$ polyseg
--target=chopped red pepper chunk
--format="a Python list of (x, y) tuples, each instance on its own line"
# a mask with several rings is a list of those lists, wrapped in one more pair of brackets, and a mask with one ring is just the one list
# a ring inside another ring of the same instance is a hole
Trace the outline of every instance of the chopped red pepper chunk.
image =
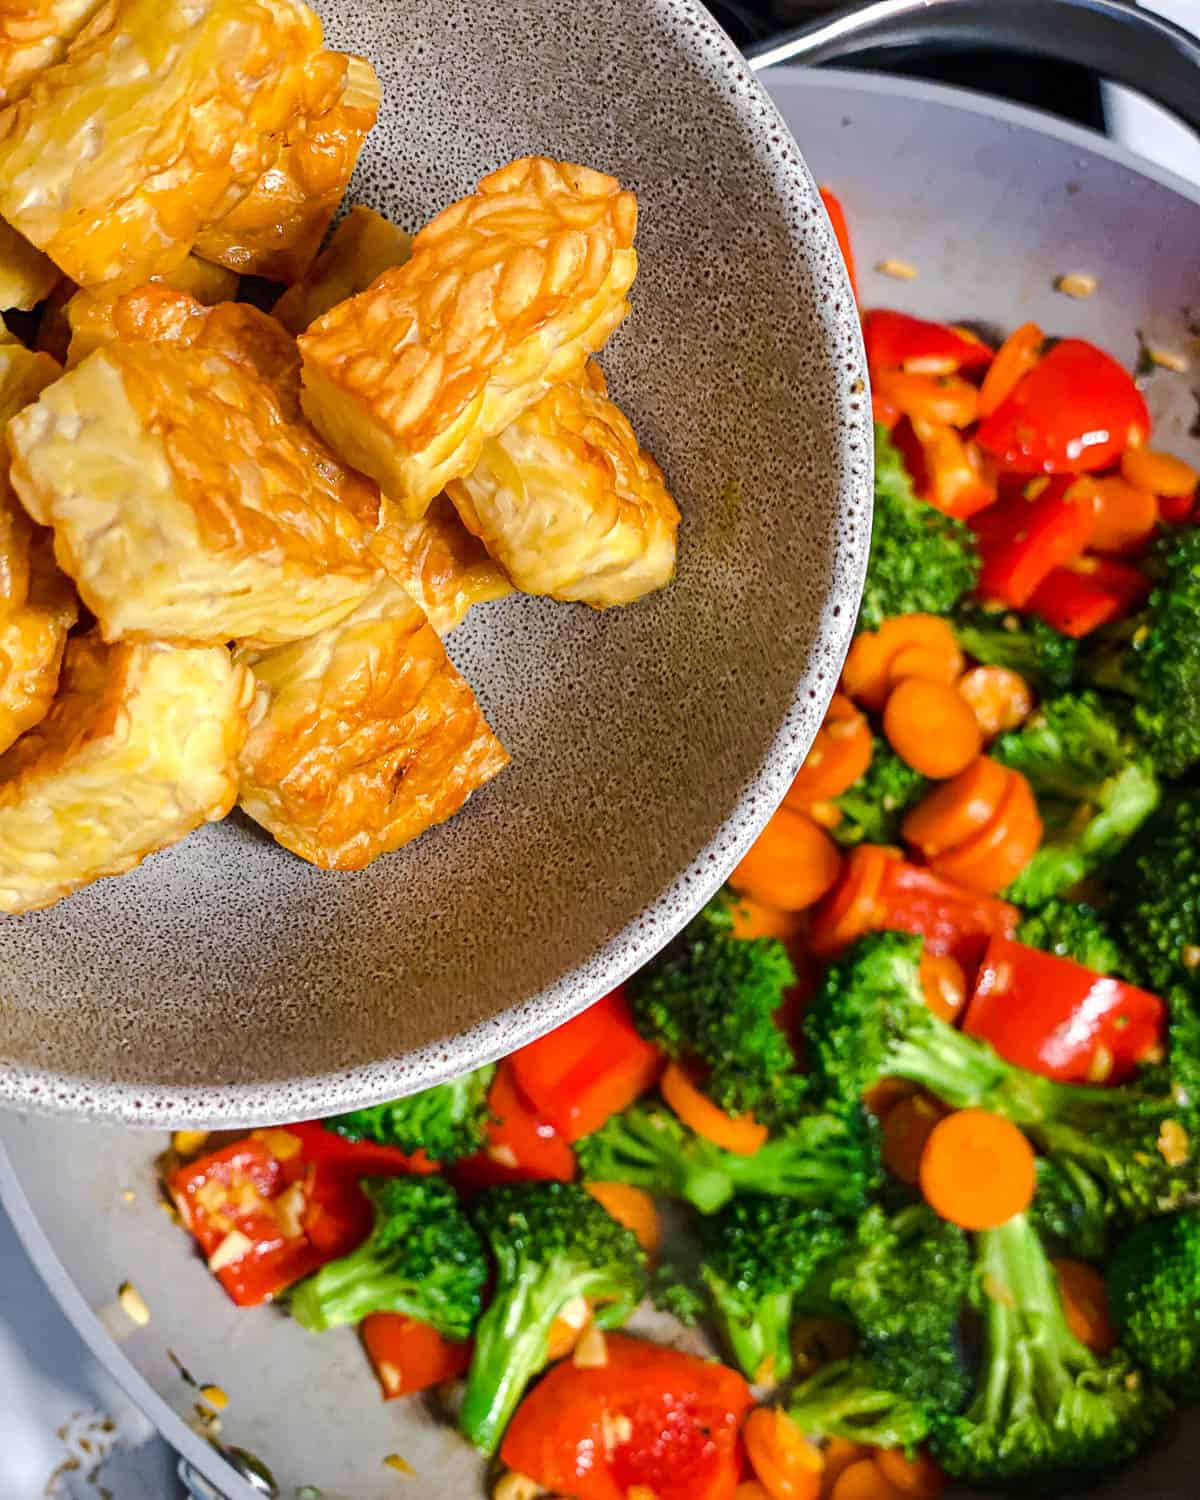
[(902, 369), (908, 372), (937, 376), (987, 368), (994, 356), (988, 345), (971, 335), (946, 325), (889, 309), (872, 309), (863, 317), (863, 335), (871, 372)]
[(982, 446), (992, 453), (1002, 469), (1019, 474), (1078, 473), (1103, 469), (1115, 463), (1128, 446), (1146, 441), (1150, 431), (1149, 410), (1131, 375), (1109, 355), (1087, 341), (1066, 338), (1058, 343), (1022, 378), (995, 411), (981, 423), (977, 435)]
[(1121, 1083), (1164, 1042), (1165, 1007), (1157, 996), (1111, 976), (1102, 976), (1073, 961), (997, 936), (990, 942), (964, 1019), (963, 1030), (989, 1043), (1006, 1060), (1047, 1077), (1068, 1082)]
[(1027, 606), (1037, 588), (1052, 570), (1072, 561), (1082, 553), (1091, 541), (1093, 500), (1087, 491), (1072, 491), (1069, 478), (1058, 477), (1033, 499), (1010, 498), (982, 513), (976, 525), (982, 559), (978, 591), (981, 598), (1020, 608)]
[(1083, 557), (1071, 566), (1054, 568), (1036, 589), (1028, 602), (1028, 608), (1064, 635), (1078, 638), (1131, 613), (1139, 607), (1150, 591), (1150, 579), (1135, 567), (1112, 560), (1094, 557)]
[(572, 1180), (576, 1174), (576, 1158), (567, 1140), (537, 1112), (518, 1087), (511, 1059), (505, 1059), (498, 1067), (487, 1098), (491, 1117), (486, 1130), (487, 1144), (483, 1150), (454, 1164), (449, 1174), (459, 1191), (470, 1192), (501, 1183), (531, 1180)]

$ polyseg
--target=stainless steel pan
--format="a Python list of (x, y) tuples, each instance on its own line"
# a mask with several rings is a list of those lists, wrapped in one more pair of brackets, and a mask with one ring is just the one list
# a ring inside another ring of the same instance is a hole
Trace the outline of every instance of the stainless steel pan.
[[(1141, 339), (1192, 360), (1193, 373), (1156, 372), (1147, 390), (1166, 445), (1200, 462), (1200, 441), (1188, 434), (1195, 419), (1200, 350), (1188, 309), (1200, 309), (1200, 191), (1083, 132), (1038, 114), (939, 87), (870, 75), (782, 68), (766, 78), (816, 176), (839, 190), (855, 233), (865, 301), (1007, 328), (1030, 317), (1056, 332), (1084, 334), (1132, 362)], [(305, 1334), (272, 1308), (240, 1313), (226, 1302), (182, 1233), (157, 1207), (153, 1160), (159, 1141), (142, 1134), (0, 1116), (0, 1193), (47, 1279), (89, 1342), (200, 1474), (236, 1500), (260, 1494), (187, 1425), (196, 1399), (170, 1352), (200, 1381), (217, 1380), (231, 1396), (220, 1439), (260, 1456), (289, 1500), (315, 1484), (325, 1500), (477, 1500), (479, 1465), (419, 1401), (383, 1406), (352, 1333)], [(824, 22), (785, 49), (823, 57), (884, 34), (926, 37), (987, 20), (989, 35), (1059, 45), (1168, 100), (1195, 125), (1200, 121), (1200, 72), (1196, 46), (1174, 30), (1111, 0), (1036, 0), (1034, 5), (968, 0), (889, 0), (862, 10), (855, 23)], [(1102, 1491), (1114, 1500), (1182, 1500), (1195, 1494), (1200, 1457), (1200, 1423), (1186, 1423), (1147, 1462)], [(140, 1289), (152, 1313), (148, 1327), (125, 1327), (119, 1347), (97, 1319), (126, 1277)], [(1095, 296), (1077, 303), (1052, 290), (1057, 275), (1082, 269), (1098, 279)], [(889, 279), (873, 268), (890, 257), (909, 261), (919, 273), (911, 282)], [(387, 1453), (400, 1453), (418, 1473), (406, 1480), (382, 1465)]]

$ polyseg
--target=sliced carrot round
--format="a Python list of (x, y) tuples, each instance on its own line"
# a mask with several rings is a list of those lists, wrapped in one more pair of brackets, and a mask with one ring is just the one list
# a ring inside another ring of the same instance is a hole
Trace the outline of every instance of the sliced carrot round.
[(1071, 1333), (1096, 1354), (1108, 1354), (1115, 1347), (1116, 1339), (1109, 1316), (1105, 1282), (1100, 1271), (1084, 1262), (1060, 1257), (1052, 1262), (1056, 1275), (1065, 1317)]
[(765, 1488), (756, 1480), (746, 1480), (739, 1483), (733, 1494), (733, 1500), (772, 1500)]
[(838, 876), (842, 861), (841, 853), (826, 832), (804, 814), (784, 805), (776, 811), (759, 837), (732, 873), (729, 882), (735, 891), (782, 910), (799, 911), (813, 905), (832, 887)]
[(868, 1458), (852, 1464), (843, 1470), (830, 1491), (829, 1500), (903, 1500), (903, 1492), (899, 1490), (887, 1479), (873, 1459)]
[(766, 905), (748, 896), (742, 895), (731, 905), (730, 912), (733, 936), (743, 939), (770, 937), (777, 938), (786, 943), (794, 941), (802, 934), (803, 920), (799, 913)]
[(915, 770), (933, 779), (953, 777), (968, 766), (979, 754), (982, 747), (982, 735), (970, 707), (955, 688), (943, 683), (920, 678), (905, 678), (890, 692), (884, 709), (883, 728), (888, 741), (899, 756)]
[(963, 969), (956, 959), (948, 954), (938, 955), (926, 951), (921, 955), (920, 976), (926, 1004), (930, 1011), (949, 1024), (953, 1024), (961, 1012), (966, 1000), (966, 981)]
[(900, 650), (912, 645), (929, 646), (961, 662), (961, 653), (952, 628), (943, 617), (928, 614), (914, 613), (886, 619), (877, 631), (860, 633), (853, 641), (843, 668), (842, 684), (844, 692), (855, 701), (874, 711), (882, 710), (890, 688), (889, 669), (893, 658)]
[(881, 1472), (897, 1489), (914, 1500), (937, 1500), (946, 1487), (947, 1479), (945, 1473), (931, 1456), (919, 1449), (911, 1458), (902, 1448), (876, 1449), (874, 1459)]
[(821, 1490), (824, 1462), (821, 1450), (807, 1438), (787, 1413), (778, 1408), (758, 1407), (749, 1414), (741, 1430), (747, 1456), (756, 1476), (772, 1500), (817, 1500)]
[(1146, 447), (1128, 447), (1121, 457), (1121, 476), (1131, 485), (1163, 497), (1183, 499), (1191, 496), (1196, 490), (1199, 477), (1195, 468), (1176, 455)]
[(1120, 553), (1137, 549), (1151, 536), (1158, 521), (1158, 501), (1155, 492), (1134, 485), (1122, 476), (1112, 475), (1095, 478), (1088, 476), (1078, 481), (1068, 493), (1073, 498), (1082, 490), (1091, 495), (1093, 507), (1093, 528), (1089, 545), (1093, 550), (1103, 553)]
[(911, 1098), (918, 1090), (918, 1086), (910, 1083), (906, 1080), (893, 1077), (885, 1077), (871, 1087), (863, 1096), (863, 1103), (871, 1113), (881, 1120), (903, 1099)]
[(860, 845), (853, 849), (844, 861), (837, 883), (819, 906), (813, 911), (809, 932), (809, 944), (815, 955), (826, 956), (834, 954), (876, 928), (879, 917), (878, 896), (891, 854), (880, 846)]
[(894, 686), (906, 678), (914, 677), (951, 684), (955, 682), (963, 668), (963, 658), (960, 651), (949, 652), (933, 645), (914, 644), (901, 648), (892, 658), (888, 667), (888, 681), (890, 686)]
[(919, 1093), (899, 1101), (882, 1118), (882, 1153), (885, 1166), (899, 1180), (911, 1186), (918, 1182), (922, 1157), (931, 1133), (947, 1114), (945, 1108), (927, 1094)]
[(982, 1109), (965, 1109), (950, 1114), (936, 1125), (927, 1139), (920, 1162), (919, 1183), (926, 1201), (941, 1217), (965, 1229), (975, 1231), (997, 1227), (1028, 1208), (1035, 1190), (1035, 1156), (1023, 1132), (1003, 1117)]
[(641, 1189), (617, 1181), (590, 1181), (585, 1184), (586, 1191), (616, 1220), (633, 1233), (642, 1249), (652, 1256), (658, 1254), (662, 1239), (662, 1223), (653, 1199)]
[(1034, 795), (1026, 778), (1018, 772), (1010, 770), (1008, 788), (991, 822), (982, 830), (963, 843), (932, 858), (930, 862), (936, 873), (957, 884), (986, 895), (992, 895), (1004, 889), (1026, 866), (1041, 842), (1043, 826)]
[(829, 801), (840, 795), (856, 782), (868, 769), (872, 757), (873, 739), (867, 720), (847, 696), (839, 693), (834, 696), (823, 724), (785, 799), (785, 805), (803, 810), (811, 803)]
[(975, 758), (965, 770), (930, 791), (906, 816), (901, 827), (904, 839), (929, 859), (960, 845), (981, 831), (991, 822), (1008, 790), (1011, 773), (997, 761), (982, 755)]
[(863, 1445), (841, 1437), (832, 1437), (826, 1443), (823, 1450), (825, 1462), (825, 1480), (827, 1490), (832, 1488), (840, 1474), (853, 1463), (872, 1458), (871, 1450)]
[(999, 734), (1019, 727), (1032, 712), (1033, 694), (1026, 679), (1007, 667), (978, 665), (965, 672), (957, 683), (958, 691), (972, 709), (983, 736), (989, 740)]
[(660, 1090), (664, 1099), (679, 1119), (699, 1136), (726, 1150), (739, 1155), (753, 1155), (766, 1141), (769, 1131), (749, 1114), (734, 1116), (723, 1111), (698, 1088), (680, 1064), (671, 1061), (665, 1070), (660, 1083)]
[(1012, 391), (1020, 380), (1040, 359), (1046, 336), (1037, 324), (1030, 322), (1019, 327), (1004, 341), (988, 369), (979, 391), (978, 416), (982, 419), (992, 415)]

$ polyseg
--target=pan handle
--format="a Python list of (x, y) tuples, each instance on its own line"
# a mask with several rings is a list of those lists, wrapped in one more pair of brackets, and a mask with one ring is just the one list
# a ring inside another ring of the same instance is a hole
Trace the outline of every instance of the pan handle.
[(868, 49), (955, 43), (992, 45), (1020, 52), (1080, 62), (1105, 77), (1130, 85), (1171, 111), (1200, 134), (1200, 41), (1173, 23), (1126, 0), (875, 0), (830, 16), (750, 47), (746, 55), (755, 72), (783, 62), (822, 63), (847, 58)]

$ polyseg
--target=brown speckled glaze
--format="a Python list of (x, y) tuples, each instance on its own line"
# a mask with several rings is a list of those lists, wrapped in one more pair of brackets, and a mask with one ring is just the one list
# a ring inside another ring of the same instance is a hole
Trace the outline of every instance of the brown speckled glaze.
[(327, 1), (321, 9), (332, 45), (368, 53), (383, 79), (384, 107), (350, 194), (413, 228), (508, 158), (538, 151), (609, 170), (638, 192), (641, 207), (634, 312), (602, 357), (613, 391), (666, 471), (684, 514), (679, 579), (669, 590), (633, 608), (606, 613), (520, 598), (478, 608), (449, 644), (514, 761), (456, 820), (358, 875), (309, 869), (236, 817), (45, 913), (0, 924), (0, 1101), (41, 1111), (148, 1124), (244, 1124), (311, 1116), (423, 1087), (504, 1052), (568, 1018), (646, 960), (713, 891), (782, 796), (816, 729), (837, 676), (856, 610), (869, 525), (870, 417), (857, 319), (814, 185), (777, 113), (723, 36), (691, 0), (543, 0), (519, 6), (477, 0)]

